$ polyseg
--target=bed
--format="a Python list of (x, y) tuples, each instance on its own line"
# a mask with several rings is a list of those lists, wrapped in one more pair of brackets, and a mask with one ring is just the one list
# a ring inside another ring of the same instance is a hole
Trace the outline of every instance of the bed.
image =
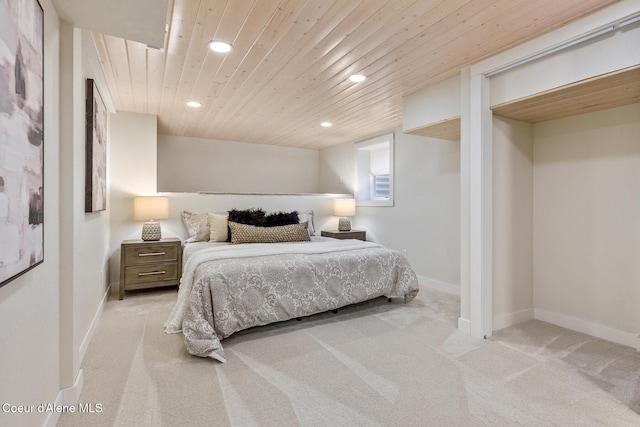
[(221, 362), (227, 361), (220, 341), (236, 332), (256, 326), (303, 317), (384, 296), (389, 298), (402, 297), (407, 303), (418, 294), (417, 277), (404, 257), (398, 252), (375, 243), (356, 240), (342, 240), (317, 236), (308, 236), (306, 241), (236, 244), (229, 242), (202, 241), (185, 244), (183, 255), (183, 271), (177, 301), (165, 326), (166, 333), (183, 333), (187, 351), (193, 355), (212, 358)]

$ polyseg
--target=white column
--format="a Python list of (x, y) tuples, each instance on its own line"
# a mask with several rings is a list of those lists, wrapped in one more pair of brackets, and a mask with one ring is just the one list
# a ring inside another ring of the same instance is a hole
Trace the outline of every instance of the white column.
[(74, 286), (77, 268), (75, 255), (76, 235), (75, 227), (77, 216), (83, 212), (83, 200), (78, 200), (75, 196), (79, 185), (84, 185), (84, 177), (77, 174), (78, 170), (76, 166), (79, 157), (84, 155), (82, 150), (75, 150), (83, 138), (84, 124), (84, 113), (82, 67), (81, 56), (82, 48), (81, 31), (66, 21), (60, 21), (60, 148), (60, 232), (62, 237), (60, 242), (60, 385), (62, 389), (72, 387), (80, 368), (79, 356), (77, 351), (75, 314), (76, 306)]
[(470, 68), (461, 69), (460, 114), (461, 118), (460, 159), (460, 316), (458, 320), (458, 329), (470, 335), (470, 219), (470, 166), (469, 162), (470, 154), (470, 130), (469, 126), (470, 112)]
[(481, 74), (470, 75), (469, 94), (469, 143), (468, 148), (469, 166), (469, 310), (470, 332), (472, 336), (479, 337), (491, 336), (492, 330), (492, 168), (492, 115), (489, 105), (489, 80)]

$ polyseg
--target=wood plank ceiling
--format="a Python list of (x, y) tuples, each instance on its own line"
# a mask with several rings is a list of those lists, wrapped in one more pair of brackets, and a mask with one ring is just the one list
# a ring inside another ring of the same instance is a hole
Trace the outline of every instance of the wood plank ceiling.
[[(93, 36), (116, 109), (158, 115), (158, 133), (163, 134), (318, 149), (379, 134), (400, 125), (402, 121), (402, 97), (458, 74), (460, 69), (480, 59), (514, 46), (615, 2), (609, 0), (169, 0), (168, 29), (164, 49), (156, 50), (139, 43), (97, 33)], [(231, 42), (233, 50), (225, 55), (210, 51), (206, 45), (212, 38)], [(348, 82), (348, 76), (355, 73), (367, 75), (367, 80), (356, 84)], [(203, 106), (196, 109), (185, 106), (188, 100), (199, 101)], [(320, 127), (322, 121), (334, 123), (330, 128)]]

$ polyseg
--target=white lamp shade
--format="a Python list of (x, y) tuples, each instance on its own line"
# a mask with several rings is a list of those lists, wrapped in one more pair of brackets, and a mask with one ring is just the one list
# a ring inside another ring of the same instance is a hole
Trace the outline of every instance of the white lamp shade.
[(351, 217), (355, 215), (355, 199), (334, 199), (333, 206), (333, 212), (335, 216), (344, 217)]
[(145, 220), (143, 221), (162, 219), (168, 218), (169, 214), (169, 202), (167, 197), (159, 197), (154, 196), (150, 197), (134, 197), (134, 219), (137, 220)]

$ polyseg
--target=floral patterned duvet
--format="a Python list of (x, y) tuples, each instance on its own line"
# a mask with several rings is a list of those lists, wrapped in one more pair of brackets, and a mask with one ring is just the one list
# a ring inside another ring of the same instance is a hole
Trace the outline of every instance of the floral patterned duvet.
[(220, 341), (238, 331), (252, 327), (314, 314), (379, 297), (404, 297), (407, 302), (418, 294), (417, 277), (407, 262), (398, 252), (371, 242), (313, 237), (311, 242), (252, 244), (201, 244), (196, 248), (185, 247), (183, 274), (176, 304), (170, 317), (165, 324), (165, 333), (183, 332), (187, 349), (191, 354), (213, 358), (222, 362), (226, 360)]

